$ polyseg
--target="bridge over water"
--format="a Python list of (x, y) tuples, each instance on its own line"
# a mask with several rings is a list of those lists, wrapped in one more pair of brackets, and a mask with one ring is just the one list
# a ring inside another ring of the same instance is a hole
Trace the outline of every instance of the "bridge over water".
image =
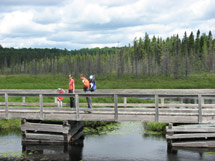
[[(156, 122), (179, 123), (215, 123), (215, 104), (206, 104), (205, 99), (215, 99), (215, 90), (211, 89), (139, 89), (101, 89), (89, 94), (84, 93), (82, 90), (76, 90), (76, 94), (67, 93), (63, 94), (59, 94), (54, 90), (0, 90), (0, 97), (2, 97), (4, 101), (0, 102), (0, 118), (7, 119), (14, 119), (16, 118), (38, 120), (62, 120), (85, 121), (129, 121)], [(56, 102), (50, 103), (44, 102), (44, 97), (58, 97), (56, 96), (71, 97), (75, 97), (76, 107), (74, 108), (67, 108), (68, 103), (63, 103), (64, 107), (60, 108), (56, 107)], [(86, 107), (86, 103), (80, 103), (79, 99), (87, 96), (99, 98), (113, 98), (111, 103), (93, 103), (93, 110), (89, 112), (89, 111)], [(170, 103), (164, 100), (168, 98), (191, 98), (197, 100), (193, 104), (177, 103)], [(135, 98), (133, 97), (141, 99), (150, 99), (154, 100), (153, 103), (129, 103), (128, 98)], [(39, 102), (35, 103), (36, 102), (30, 103), (25, 101), (27, 97), (39, 97)], [(22, 97), (22, 102), (10, 102), (8, 101), (10, 97)], [(123, 102), (118, 100), (122, 98)]]

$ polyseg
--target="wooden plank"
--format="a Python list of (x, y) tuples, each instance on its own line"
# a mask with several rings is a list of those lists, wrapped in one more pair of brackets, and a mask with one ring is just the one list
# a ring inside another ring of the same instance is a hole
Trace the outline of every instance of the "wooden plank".
[(156, 93), (155, 98), (155, 122), (159, 122), (159, 104), (158, 106), (159, 102), (159, 97)]
[(8, 95), (9, 94), (5, 93), (5, 118), (8, 118)]
[(192, 133), (190, 134), (180, 134), (168, 135), (167, 133), (166, 138), (167, 139), (187, 139), (202, 138), (211, 138), (215, 137), (215, 133)]
[(28, 122), (22, 125), (21, 126), (21, 130), (24, 131), (31, 130), (29, 131), (45, 132), (53, 132), (64, 133), (68, 133), (70, 129), (70, 127), (68, 126), (58, 125), (52, 124), (36, 123), (30, 123)]
[(203, 132), (208, 133), (215, 133), (215, 127), (209, 127), (199, 126), (197, 125), (196, 127), (188, 126), (173, 126), (172, 129), (170, 129), (167, 127), (166, 126), (166, 131), (169, 132), (177, 132), (190, 133), (194, 132), (205, 133)]
[(8, 93), (8, 96), (30, 96), (37, 97), (41, 94), (37, 93)]
[(83, 114), (81, 114), (79, 118), (80, 121), (114, 121), (113, 114), (105, 114), (107, 115), (101, 114), (87, 113)]
[(75, 96), (75, 100), (76, 112), (76, 120), (79, 120), (79, 95), (76, 94)]
[(64, 137), (63, 135), (51, 134), (34, 133), (26, 133), (26, 139), (38, 140), (42, 140), (40, 141), (44, 140), (48, 140), (53, 142), (56, 141), (62, 141), (62, 142), (64, 141)]
[[(180, 104), (173, 103), (169, 104), (159, 104), (159, 107), (198, 107), (198, 104)], [(143, 103), (128, 103), (127, 102), (126, 107), (155, 107), (155, 104)], [(27, 103), (17, 102), (9, 102), (8, 105), (21, 105), (25, 106), (30, 105), (28, 106), (33, 105), (38, 105), (39, 107), (39, 103), (25, 102)], [(105, 106), (110, 107), (108, 106), (114, 107), (114, 103), (92, 103), (93, 106)], [(215, 107), (215, 104), (202, 104), (202, 107)], [(56, 103), (43, 103), (44, 106), (56, 106)], [(123, 107), (126, 105), (123, 103), (118, 103), (118, 107)], [(87, 106), (87, 104), (85, 103), (79, 103), (79, 106)], [(71, 104), (67, 103), (63, 103), (63, 106), (68, 106)], [(0, 102), (0, 105), (5, 105), (5, 103), (4, 102)]]
[(40, 113), (38, 112), (31, 112), (25, 113), (18, 112), (14, 113), (9, 113), (8, 116), (9, 119), (24, 119), (22, 118), (29, 119), (40, 120)]
[(117, 94), (119, 98), (120, 97), (140, 97), (149, 98), (153, 98), (154, 96), (154, 94), (140, 94), (135, 93), (131, 94)]
[(43, 120), (43, 95), (41, 94), (39, 95), (40, 101), (40, 119)]
[(180, 142), (176, 142), (174, 143), (173, 141), (172, 146), (175, 147), (185, 147), (200, 148), (215, 148), (215, 141), (209, 140), (211, 141), (192, 141)]
[(76, 121), (76, 114), (58, 114), (52, 113), (54, 114), (44, 114), (44, 120), (72, 120)]
[(154, 122), (155, 119), (154, 115), (119, 115), (118, 117), (118, 121), (134, 121), (149, 122)]
[(198, 123), (198, 116), (174, 116), (168, 115), (170, 116), (164, 116), (160, 115), (159, 118), (159, 122), (174, 123)]
[(118, 121), (118, 97), (116, 93), (114, 96), (114, 120), (117, 121)]

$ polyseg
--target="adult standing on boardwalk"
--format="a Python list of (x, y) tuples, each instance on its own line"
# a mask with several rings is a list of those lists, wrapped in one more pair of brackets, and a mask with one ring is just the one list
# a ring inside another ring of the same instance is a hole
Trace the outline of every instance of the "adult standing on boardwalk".
[[(82, 74), (81, 73), (80, 77), (82, 81), (82, 82), (84, 85), (84, 92), (89, 93), (90, 93), (90, 84), (89, 80), (85, 78), (86, 77)], [(88, 108), (91, 109), (92, 109), (91, 97), (86, 97), (86, 98), (88, 104)]]
[[(75, 82), (71, 74), (69, 74), (69, 86), (68, 93), (75, 93)], [(72, 108), (76, 107), (73, 105), (75, 105), (74, 101), (74, 97), (70, 97), (70, 107)]]

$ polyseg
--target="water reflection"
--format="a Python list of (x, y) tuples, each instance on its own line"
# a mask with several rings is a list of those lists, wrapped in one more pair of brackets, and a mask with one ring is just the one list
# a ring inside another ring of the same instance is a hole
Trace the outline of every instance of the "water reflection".
[(215, 149), (213, 148), (193, 148), (177, 147), (167, 148), (167, 161), (182, 161), (186, 159), (187, 160), (194, 161), (198, 160), (211, 161), (215, 159)]
[(74, 144), (70, 145), (66, 144), (36, 144), (38, 145), (29, 144), (23, 145), (23, 160), (27, 160), (50, 161), (78, 161), (82, 160), (83, 142), (83, 138), (82, 140), (78, 140), (78, 144)]

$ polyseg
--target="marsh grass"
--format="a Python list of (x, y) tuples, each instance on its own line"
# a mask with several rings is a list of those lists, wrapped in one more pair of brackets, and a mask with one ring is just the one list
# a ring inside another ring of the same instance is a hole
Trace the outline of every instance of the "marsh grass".
[[(203, 88), (207, 89), (211, 88), (215, 88), (215, 74), (194, 74), (187, 78), (182, 77), (177, 80), (171, 77), (156, 76), (146, 77), (142, 76), (137, 78), (132, 76), (126, 75), (118, 79), (115, 75), (108, 74), (104, 76), (96, 76), (97, 84), (97, 89), (192, 89)], [(67, 76), (62, 74), (54, 75), (26, 75), (0, 75), (0, 89), (54, 89), (61, 88), (68, 89), (68, 80)], [(75, 84), (77, 89), (82, 89), (83, 85), (79, 77), (75, 77)]]
[(167, 125), (167, 123), (157, 122), (144, 122), (144, 129), (146, 133), (155, 134), (156, 133), (165, 134), (166, 131), (165, 128)]

